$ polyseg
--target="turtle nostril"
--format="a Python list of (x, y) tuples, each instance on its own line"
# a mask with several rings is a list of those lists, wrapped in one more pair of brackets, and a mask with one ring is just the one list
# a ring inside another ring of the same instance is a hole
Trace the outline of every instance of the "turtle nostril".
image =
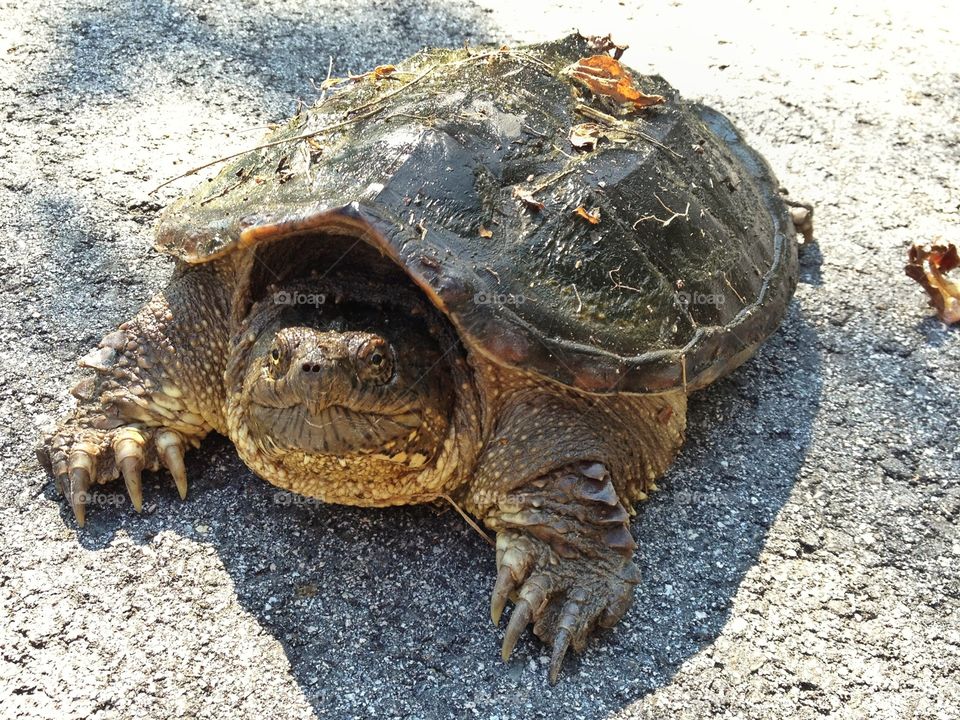
[(309, 363), (303, 363), (301, 367), (302, 371), (306, 372), (310, 372), (311, 370), (311, 364)]
[(320, 373), (322, 368), (320, 364), (313, 364), (306, 362), (301, 365), (301, 371), (308, 373)]
[(320, 372), (321, 368), (321, 366), (317, 364), (314, 364), (311, 369), (312, 372), (316, 373)]

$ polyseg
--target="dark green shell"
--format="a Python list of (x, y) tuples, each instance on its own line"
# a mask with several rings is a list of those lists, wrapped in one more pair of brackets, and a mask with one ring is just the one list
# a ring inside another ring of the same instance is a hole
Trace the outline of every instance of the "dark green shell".
[[(593, 392), (653, 392), (702, 386), (745, 360), (780, 323), (796, 282), (796, 240), (771, 169), (720, 113), (684, 100), (662, 78), (634, 76), (643, 91), (665, 96), (665, 104), (613, 118), (610, 104), (575, 85), (562, 69), (599, 50), (577, 34), (553, 43), (498, 50), (425, 51), (398, 66), (392, 75), (350, 83), (270, 135), (261, 149), (241, 154), (220, 174), (168, 208), (158, 232), (157, 246), (189, 262), (199, 262), (295, 232), (316, 231), (305, 239), (323, 243), (325, 227), (353, 233), (394, 259), (456, 325), (466, 345), (490, 357)], [(602, 125), (605, 136), (593, 151), (577, 151), (567, 138), (571, 127), (588, 121)], [(577, 209), (599, 210), (599, 224), (577, 214)], [(543, 203), (540, 210), (521, 196)]]

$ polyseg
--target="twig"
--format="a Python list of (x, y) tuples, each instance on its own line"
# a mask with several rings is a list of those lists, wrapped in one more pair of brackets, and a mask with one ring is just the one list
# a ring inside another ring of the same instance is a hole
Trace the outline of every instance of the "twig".
[(650, 220), (654, 220), (658, 222), (665, 228), (674, 220), (678, 218), (683, 218), (689, 220), (689, 214), (690, 202), (687, 203), (684, 213), (678, 213), (670, 208), (660, 199), (658, 195), (654, 194), (655, 198), (666, 211), (672, 213), (670, 217), (665, 220), (660, 219), (655, 215), (647, 215), (640, 218), (632, 225), (633, 229), (636, 229), (638, 225), (642, 222)]
[[(531, 195), (541, 192), (543, 190), (551, 184), (559, 180), (574, 171), (576, 167), (576, 163), (571, 163), (563, 170), (552, 174), (540, 183), (531, 189)], [(573, 160), (576, 162), (576, 158)]]
[[(523, 53), (511, 53), (498, 51), (481, 54), (450, 63), (439, 63), (430, 67), (408, 82), (392, 91), (346, 111), (346, 120), (307, 133), (263, 144), (252, 148), (227, 155), (195, 167), (162, 183), (147, 194), (152, 195), (167, 185), (177, 180), (193, 175), (202, 170), (217, 164), (254, 152), (286, 143), (301, 141), (317, 135), (335, 130), (376, 114), (381, 109), (375, 107), (424, 79), (439, 67), (443, 66), (452, 67), (498, 55), (514, 55), (534, 62), (549, 69), (543, 62)], [(351, 115), (371, 107), (375, 108), (352, 118)]]
[(614, 289), (626, 289), (643, 294), (640, 289), (621, 283), (618, 277), (614, 277), (615, 273), (619, 275), (622, 265), (608, 272), (608, 275), (614, 284)]
[(440, 63), (429, 68), (409, 82), (390, 92), (376, 98), (362, 105), (351, 109), (346, 112), (347, 116), (365, 109), (371, 106), (376, 105), (398, 94), (413, 85), (421, 81), (439, 67)]
[(542, 138), (546, 138), (550, 136), (539, 132), (534, 129), (530, 126), (526, 124), (522, 124), (521, 127), (526, 130), (531, 134), (537, 137)]
[(489, 544), (494, 547), (496, 547), (496, 543), (479, 527), (473, 519), (469, 517), (465, 511), (447, 494), (440, 494), (441, 497), (448, 501), (467, 523), (475, 531)]
[(664, 145), (648, 134), (643, 132), (626, 126), (626, 123), (608, 114), (581, 103), (575, 106), (575, 111), (582, 115), (605, 124), (617, 131), (627, 135), (638, 137), (666, 151), (678, 159), (682, 159), (683, 156), (670, 148)]
[(320, 100), (323, 101), (326, 97), (328, 85), (332, 75), (333, 61), (333, 57), (332, 54), (329, 58), (328, 70), (324, 81), (321, 85), (321, 93)]
[(177, 176), (171, 178), (151, 190), (147, 195), (152, 195), (167, 185), (179, 179), (193, 175), (206, 168), (250, 153), (287, 143), (301, 141), (349, 125), (379, 112), (380, 107), (364, 114), (307, 133), (262, 144), (258, 146), (224, 156), (195, 167)]

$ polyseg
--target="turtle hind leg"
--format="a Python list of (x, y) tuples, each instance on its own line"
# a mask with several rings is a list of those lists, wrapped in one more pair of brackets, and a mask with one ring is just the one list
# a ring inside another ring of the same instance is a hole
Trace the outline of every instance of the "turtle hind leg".
[(805, 243), (811, 243), (814, 239), (814, 207), (810, 204), (784, 198), (784, 202), (788, 207), (789, 214), (792, 222), (797, 233), (801, 233)]

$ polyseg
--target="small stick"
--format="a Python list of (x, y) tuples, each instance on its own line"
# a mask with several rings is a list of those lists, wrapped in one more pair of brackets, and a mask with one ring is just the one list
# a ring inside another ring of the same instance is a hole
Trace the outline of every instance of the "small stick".
[(320, 100), (322, 101), (326, 98), (327, 88), (327, 84), (332, 76), (333, 60), (333, 55), (329, 56), (329, 61), (327, 74), (324, 83), (321, 84), (321, 95)]
[(493, 547), (496, 547), (496, 543), (479, 527), (473, 519), (469, 517), (463, 509), (447, 494), (440, 494), (441, 497), (448, 501), (463, 518), (471, 528), (477, 532), (485, 541)]
[[(201, 170), (246, 154), (289, 142), (295, 142), (337, 129), (366, 118), (380, 111), (379, 107), (350, 119), (349, 116), (360, 111), (377, 105), (421, 81), (444, 63), (440, 63), (432, 66), (410, 81), (396, 89), (364, 104), (348, 110), (345, 114), (349, 119), (327, 126), (311, 132), (288, 138), (267, 143), (245, 150), (227, 155), (195, 167), (162, 183), (147, 194), (152, 195), (167, 185), (175, 181), (195, 174)], [(448, 66), (456, 66), (501, 54), (499, 51), (469, 57), (463, 60), (445, 64)], [(549, 67), (532, 57), (521, 53), (513, 53), (519, 57), (535, 62), (544, 67)], [(330, 68), (332, 72), (332, 55)]]
[(624, 122), (608, 114), (581, 103), (575, 106), (575, 111), (587, 117), (605, 124), (624, 134), (639, 137), (668, 152), (678, 159), (682, 159), (683, 156), (670, 148), (664, 145), (648, 134), (632, 128), (626, 127)]
[(193, 175), (206, 168), (253, 152), (283, 144), (307, 139), (346, 126), (377, 113), (382, 109), (377, 108), (362, 115), (337, 123), (323, 127), (311, 132), (262, 144), (258, 146), (224, 156), (195, 167), (177, 176), (171, 178), (159, 185), (147, 194), (152, 195), (167, 185), (179, 179)]
[(421, 81), (439, 67), (439, 64), (431, 67), (412, 80), (392, 91), (386, 94), (357, 107), (351, 109), (346, 112), (347, 117), (348, 116), (377, 104), (394, 96), (413, 85)]

